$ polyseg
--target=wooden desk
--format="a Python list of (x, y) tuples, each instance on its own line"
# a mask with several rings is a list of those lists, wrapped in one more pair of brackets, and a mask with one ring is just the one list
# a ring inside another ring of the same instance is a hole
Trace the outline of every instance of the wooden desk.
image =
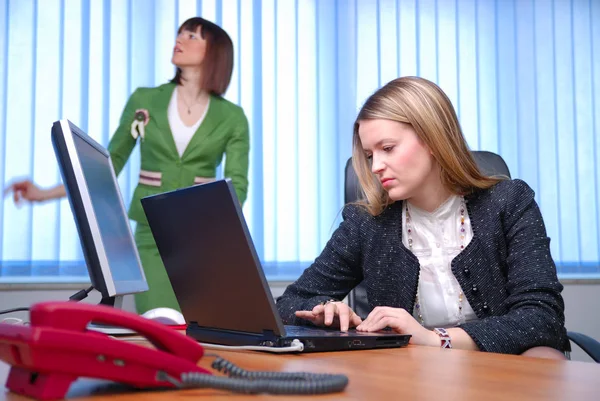
[[(339, 373), (347, 374), (350, 380), (346, 392), (317, 397), (321, 399), (374, 400), (512, 400), (600, 400), (600, 365), (581, 362), (565, 362), (486, 353), (412, 346), (403, 349), (279, 355), (251, 352), (231, 352), (207, 350), (208, 353), (216, 353), (243, 368), (250, 370), (300, 371)], [(79, 380), (72, 385), (68, 398), (82, 397), (96, 401), (154, 401), (169, 399), (202, 399), (234, 401), (240, 399), (287, 399), (297, 401), (305, 398), (299, 396), (281, 397), (261, 395), (240, 395), (214, 390), (188, 390), (159, 392), (133, 391), (114, 384), (99, 383), (91, 380)], [(3, 390), (0, 394), (0, 401), (29, 400)], [(5, 384), (9, 366), (0, 362), (0, 383)], [(208, 368), (213, 358), (207, 357), (200, 363)]]

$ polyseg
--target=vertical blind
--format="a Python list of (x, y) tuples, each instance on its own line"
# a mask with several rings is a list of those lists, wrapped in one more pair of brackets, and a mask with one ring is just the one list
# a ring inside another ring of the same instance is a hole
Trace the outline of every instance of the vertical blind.
[[(190, 17), (201, 16), (220, 25), (231, 35), (235, 48), (235, 69), (226, 98), (244, 107), (251, 128), (250, 189), (244, 212), (260, 257), (269, 262), (310, 262), (320, 251), (336, 227), (343, 204), (343, 168), (351, 152), (352, 125), (359, 107), (374, 90), (398, 76), (417, 75), (437, 82), (453, 101), (470, 148), (497, 152), (505, 159), (513, 176), (523, 179), (535, 190), (551, 239), (551, 250), (562, 275), (599, 275), (600, 245), (600, 2), (592, 0), (81, 0), (0, 0), (0, 176), (6, 185), (18, 177), (28, 177), (45, 188), (61, 181), (50, 140), (51, 123), (66, 117), (106, 146), (128, 97), (137, 87), (161, 85), (175, 75), (170, 60), (178, 25)], [(0, 261), (7, 262), (52, 261), (65, 266), (83, 260), (68, 201), (17, 206), (7, 197), (0, 208)], [(137, 181), (140, 162), (137, 148), (118, 180), (127, 204)], [(40, 280), (55, 280), (64, 270), (41, 270), (30, 273)]]

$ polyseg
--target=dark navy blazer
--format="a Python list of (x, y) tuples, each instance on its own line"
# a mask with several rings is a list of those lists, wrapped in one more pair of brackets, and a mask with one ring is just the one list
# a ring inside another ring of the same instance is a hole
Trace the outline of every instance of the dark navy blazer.
[[(549, 243), (542, 217), (531, 188), (522, 180), (505, 180), (488, 189), (476, 191), (465, 198), (473, 232), (473, 239), (451, 263), (452, 270), (469, 302), (479, 319), (461, 325), (482, 351), (518, 354), (535, 346), (549, 346), (562, 351), (570, 349), (564, 325), (564, 304), (561, 293), (563, 287), (558, 280), (555, 265), (550, 253)], [(341, 300), (358, 284), (364, 280), (370, 307), (387, 306), (413, 310), (420, 267), (417, 257), (402, 244), (402, 202), (395, 202), (377, 216), (372, 216), (360, 205), (347, 205), (343, 211), (343, 220), (321, 254), (296, 282), (289, 286), (276, 304), (285, 324), (302, 324), (307, 322), (293, 316), (296, 310), (309, 310), (322, 301), (333, 298)]]

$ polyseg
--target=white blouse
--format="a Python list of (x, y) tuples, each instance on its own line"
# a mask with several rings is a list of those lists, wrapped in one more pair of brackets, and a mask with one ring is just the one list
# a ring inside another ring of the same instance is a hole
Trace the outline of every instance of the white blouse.
[(175, 87), (168, 108), (168, 118), (173, 137), (180, 157), (182, 156), (190, 141), (204, 119), (210, 106), (210, 97), (203, 114), (192, 126), (186, 126), (181, 119), (178, 110), (178, 104), (177, 87)]
[[(459, 302), (461, 288), (451, 269), (451, 262), (461, 251), (461, 243), (466, 247), (473, 237), (473, 233), (466, 207), (464, 211), (465, 225), (464, 241), (460, 239), (462, 197), (454, 195), (449, 198), (432, 213), (418, 208), (408, 202), (408, 210), (410, 215), (411, 225), (412, 251), (420, 262), (420, 272), (418, 288), (418, 298), (424, 326), (428, 328), (456, 326), (464, 322), (478, 319), (464, 294)], [(404, 205), (402, 215), (403, 223), (402, 242), (408, 248), (409, 235), (407, 230), (406, 217), (406, 207)], [(415, 304), (414, 317), (419, 321), (419, 311)], [(461, 304), (462, 310), (458, 310)]]

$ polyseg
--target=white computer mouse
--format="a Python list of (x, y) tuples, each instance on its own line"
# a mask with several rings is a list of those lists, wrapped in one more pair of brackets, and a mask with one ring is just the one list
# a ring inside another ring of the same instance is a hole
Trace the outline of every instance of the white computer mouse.
[(158, 307), (144, 312), (141, 316), (148, 319), (164, 324), (169, 325), (182, 325), (186, 324), (185, 318), (183, 316), (179, 311), (170, 308), (164, 307)]

